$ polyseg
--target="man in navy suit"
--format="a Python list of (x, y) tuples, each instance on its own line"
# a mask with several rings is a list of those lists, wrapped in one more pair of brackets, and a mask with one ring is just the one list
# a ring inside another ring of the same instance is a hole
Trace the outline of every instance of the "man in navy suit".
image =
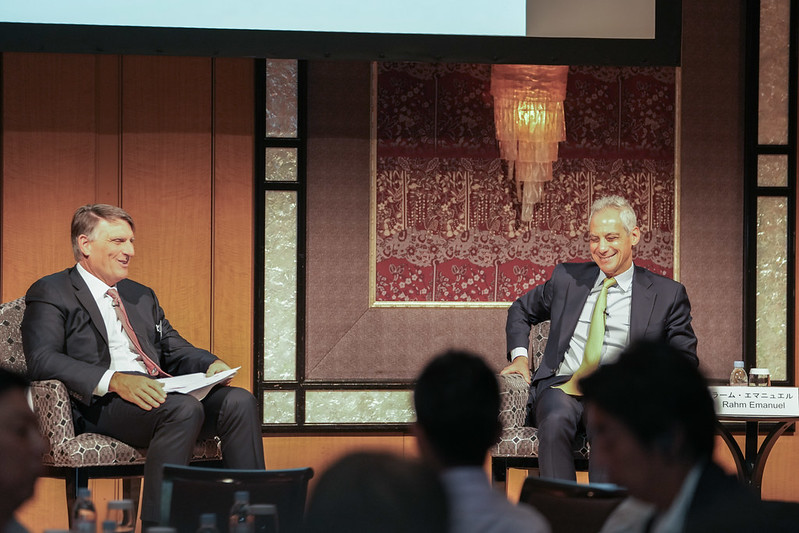
[[(247, 390), (226, 386), (214, 387), (201, 402), (189, 394), (165, 394), (162, 384), (154, 377), (202, 372), (209, 376), (229, 369), (228, 365), (208, 351), (194, 347), (172, 328), (151, 289), (127, 279), (129, 266), (134, 254), (134, 223), (129, 214), (120, 208), (103, 204), (81, 206), (74, 214), (70, 231), (76, 266), (37, 280), (28, 291), (22, 327), (23, 344), (27, 360), (29, 377), (34, 380), (57, 379), (65, 383), (71, 394), (76, 433), (92, 432), (108, 435), (134, 446), (148, 448), (141, 516), (145, 527), (160, 520), (162, 464), (187, 464), (198, 437), (220, 435), (224, 462), (230, 468), (264, 469), (262, 441), (256, 400)], [(109, 291), (117, 291), (132, 328), (134, 339), (124, 330), (123, 320), (115, 308), (119, 306)], [(135, 344), (161, 369), (149, 372)]]
[[(509, 308), (506, 326), (508, 358), (511, 362), (501, 373), (520, 373), (531, 385), (531, 418), (538, 428), (540, 473), (545, 478), (576, 479), (572, 448), (576, 433), (587, 426), (580, 392), (569, 394), (556, 387), (567, 382), (581, 365), (594, 307), (606, 278), (614, 278), (615, 282), (608, 290), (600, 364), (612, 362), (626, 345), (638, 339), (661, 340), (667, 342), (697, 365), (696, 338), (691, 325), (690, 303), (683, 285), (634, 265), (632, 247), (638, 243), (640, 234), (635, 214), (628, 202), (619, 196), (609, 196), (593, 202), (589, 221), (589, 246), (593, 262), (560, 264), (556, 266), (550, 279), (517, 299)], [(531, 325), (550, 320), (550, 333), (540, 365), (531, 379), (527, 350)], [(603, 481), (604, 474), (591, 463), (588, 473), (592, 481)]]

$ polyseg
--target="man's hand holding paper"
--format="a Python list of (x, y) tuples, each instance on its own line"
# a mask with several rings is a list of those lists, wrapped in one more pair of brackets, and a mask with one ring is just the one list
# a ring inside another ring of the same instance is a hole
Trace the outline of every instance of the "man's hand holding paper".
[(230, 381), (240, 368), (238, 367), (232, 369), (222, 362), (227, 369), (218, 368), (214, 369), (214, 373), (210, 373), (216, 363), (215, 361), (209, 368), (205, 375), (201, 372), (167, 378), (161, 378), (156, 380), (163, 384), (165, 393), (175, 392), (185, 394), (190, 394), (201, 401), (211, 389), (216, 385), (221, 383), (226, 384)]

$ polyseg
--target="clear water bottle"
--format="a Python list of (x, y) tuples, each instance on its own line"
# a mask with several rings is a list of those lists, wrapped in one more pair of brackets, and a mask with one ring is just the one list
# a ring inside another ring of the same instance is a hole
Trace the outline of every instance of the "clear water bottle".
[(197, 533), (220, 533), (216, 525), (216, 513), (206, 513), (200, 515), (200, 524)]
[(731, 373), (729, 383), (732, 386), (748, 386), (748, 379), (747, 374), (744, 368), (744, 361), (734, 361), (734, 367)]
[(78, 496), (73, 508), (72, 515), (72, 522), (73, 530), (80, 533), (96, 533), (96, 525), (97, 515), (95, 507), (92, 500), (90, 488), (80, 488), (78, 491)]
[(253, 533), (254, 529), (254, 518), (249, 509), (249, 491), (236, 491), (234, 497), (234, 502), (231, 508), (229, 518), (229, 531), (232, 533)]

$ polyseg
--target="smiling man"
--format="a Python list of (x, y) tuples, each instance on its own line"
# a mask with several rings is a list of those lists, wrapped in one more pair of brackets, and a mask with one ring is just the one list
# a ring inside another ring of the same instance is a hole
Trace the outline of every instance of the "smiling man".
[[(633, 248), (641, 238), (636, 216), (628, 201), (618, 196), (609, 196), (593, 202), (589, 220), (589, 247), (593, 261), (584, 263), (564, 263), (556, 266), (549, 280), (517, 299), (509, 308), (506, 326), (508, 366), (501, 372), (521, 374), (531, 385), (530, 404), (530, 422), (538, 427), (540, 473), (542, 477), (576, 480), (572, 446), (577, 432), (587, 427), (578, 379), (589, 375), (600, 364), (612, 362), (629, 343), (638, 339), (661, 340), (667, 342), (697, 365), (696, 347), (697, 343), (691, 324), (690, 304), (684, 286), (633, 264)], [(536, 372), (531, 376), (528, 355), (530, 326), (550, 320), (550, 331), (543, 357)], [(605, 476), (593, 463), (589, 463), (589, 476), (592, 482), (604, 482)]]
[(81, 206), (74, 214), (70, 233), (76, 266), (37, 280), (27, 292), (22, 334), (29, 376), (33, 380), (57, 379), (63, 382), (71, 393), (76, 433), (98, 433), (108, 435), (134, 446), (148, 448), (141, 515), (145, 527), (159, 521), (162, 464), (187, 464), (198, 437), (218, 435), (221, 439), (224, 464), (230, 468), (248, 469), (265, 468), (256, 400), (247, 390), (226, 386), (214, 387), (201, 402), (189, 395), (164, 393), (163, 386), (154, 378), (200, 372), (210, 375), (229, 369), (228, 365), (208, 351), (194, 347), (171, 327), (152, 289), (127, 279), (129, 265), (134, 256), (134, 223), (129, 214), (120, 208), (103, 204)]

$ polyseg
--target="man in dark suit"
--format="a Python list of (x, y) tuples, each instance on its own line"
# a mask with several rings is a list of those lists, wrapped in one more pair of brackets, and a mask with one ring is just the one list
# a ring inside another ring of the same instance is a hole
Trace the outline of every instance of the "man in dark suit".
[[(76, 266), (45, 277), (34, 283), (26, 294), (26, 309), (22, 324), (23, 343), (31, 380), (58, 379), (65, 383), (72, 396), (76, 431), (106, 434), (136, 447), (148, 447), (141, 517), (145, 527), (159, 520), (162, 464), (187, 464), (198, 437), (220, 435), (224, 463), (231, 468), (254, 469), (265, 467), (256, 399), (246, 390), (227, 386), (216, 386), (201, 402), (189, 394), (165, 394), (162, 384), (153, 378), (199, 372), (211, 375), (229, 369), (228, 365), (206, 350), (195, 348), (171, 327), (152, 289), (127, 279), (129, 264), (134, 254), (134, 223), (129, 214), (119, 207), (97, 204), (80, 207), (72, 218), (71, 237)], [(126, 331), (120, 307), (126, 312), (133, 334)]]
[[(556, 266), (550, 279), (517, 299), (509, 308), (506, 326), (508, 357), (511, 362), (501, 373), (520, 373), (531, 385), (531, 419), (538, 428), (540, 473), (544, 477), (576, 480), (572, 448), (576, 433), (586, 425), (585, 415), (576, 380), (591, 371), (581, 367), (592, 321), (592, 315), (606, 279), (614, 278), (607, 291), (600, 359), (601, 365), (612, 361), (627, 344), (638, 339), (659, 339), (668, 342), (697, 365), (696, 340), (691, 324), (690, 305), (684, 285), (633, 265), (632, 248), (641, 238), (634, 211), (626, 200), (616, 195), (594, 201), (589, 221), (589, 245), (593, 263), (566, 263)], [(550, 320), (550, 333), (540, 365), (531, 380), (527, 350), (531, 325)], [(603, 475), (591, 462), (588, 473), (592, 481), (602, 481)]]
[[(593, 435), (592, 452), (606, 468), (610, 480), (627, 488), (634, 498), (652, 505), (653, 511), (639, 515), (640, 526), (629, 530), (657, 532), (723, 532), (796, 531), (796, 520), (777, 508), (766, 508), (755, 495), (711, 460), (715, 441), (715, 415), (713, 402), (704, 379), (694, 364), (673, 347), (663, 342), (640, 341), (627, 348), (615, 363), (601, 366), (596, 372), (580, 381)], [(610, 516), (604, 530), (612, 531), (616, 516)]]

